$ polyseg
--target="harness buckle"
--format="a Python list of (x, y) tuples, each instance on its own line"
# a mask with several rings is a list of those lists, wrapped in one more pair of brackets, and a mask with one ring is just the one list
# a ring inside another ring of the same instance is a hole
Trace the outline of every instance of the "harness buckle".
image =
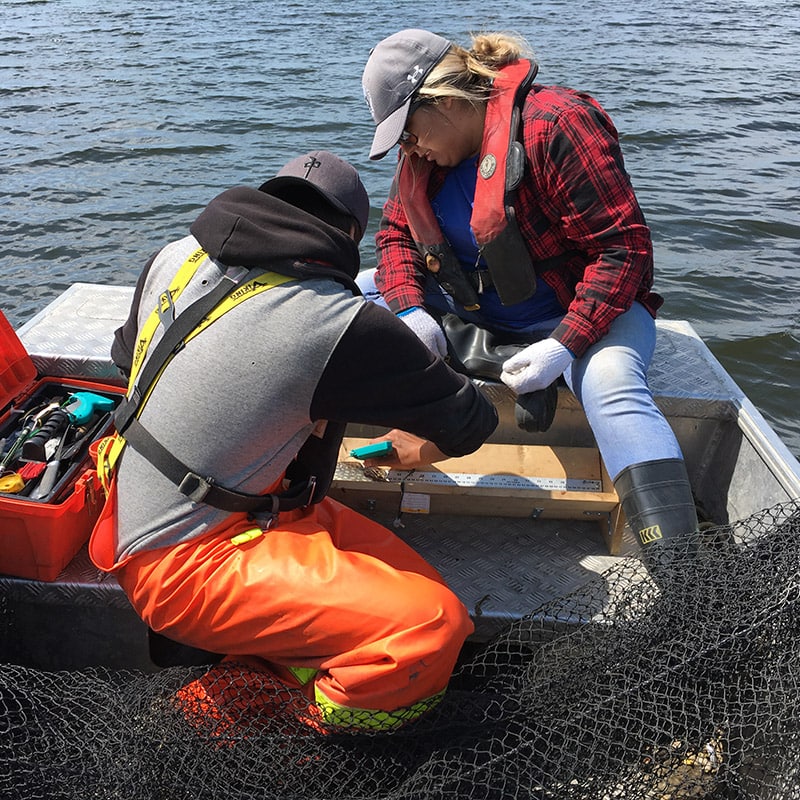
[(181, 492), (192, 500), (197, 503), (203, 502), (205, 498), (211, 490), (214, 483), (214, 479), (210, 477), (204, 478), (192, 472), (188, 472), (181, 481), (178, 488)]
[(479, 268), (465, 273), (476, 290), (480, 294), (484, 293), (485, 290), (494, 286), (494, 283), (490, 271), (485, 268)]
[(268, 510), (255, 511), (248, 513), (248, 518), (258, 523), (263, 532), (269, 531), (279, 518), (280, 504), (280, 497), (276, 494), (264, 495), (264, 500), (271, 499), (271, 508)]
[(172, 294), (168, 289), (159, 296), (157, 310), (160, 321), (165, 330), (174, 322), (176, 315), (176, 310)]

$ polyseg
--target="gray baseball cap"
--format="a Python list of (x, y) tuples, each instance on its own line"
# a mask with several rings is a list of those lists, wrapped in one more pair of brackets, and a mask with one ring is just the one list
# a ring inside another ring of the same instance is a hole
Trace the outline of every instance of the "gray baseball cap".
[(356, 170), (352, 165), (327, 150), (316, 150), (291, 160), (272, 178), (259, 187), (261, 191), (271, 194), (278, 194), (283, 187), (301, 185), (309, 186), (335, 207), (354, 218), (360, 227), (359, 235), (362, 237), (367, 228), (370, 206), (368, 194)]
[(373, 161), (383, 158), (390, 149), (396, 145), (405, 127), (413, 96), (433, 68), (442, 58), (451, 46), (450, 41), (438, 35), (422, 29), (406, 29), (385, 38), (372, 49), (362, 76), (362, 84), (364, 95), (373, 118), (377, 126), (369, 156)]

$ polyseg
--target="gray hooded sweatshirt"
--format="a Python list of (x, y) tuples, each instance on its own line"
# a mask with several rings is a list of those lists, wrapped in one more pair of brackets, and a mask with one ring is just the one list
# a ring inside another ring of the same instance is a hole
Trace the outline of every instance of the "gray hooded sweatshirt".
[[(225, 487), (252, 494), (265, 493), (280, 477), (320, 421), (355, 422), (403, 429), (432, 440), (446, 455), (459, 456), (476, 450), (498, 424), (495, 408), (465, 377), (455, 373), (425, 347), (409, 329), (390, 312), (357, 296), (350, 287), (359, 267), (358, 248), (348, 235), (283, 200), (248, 187), (235, 187), (214, 198), (191, 227), (191, 235), (166, 246), (148, 263), (137, 284), (130, 316), (116, 334), (111, 356), (125, 374), (129, 371), (138, 331), (186, 258), (201, 246), (208, 254), (176, 303), (177, 314), (219, 282), (227, 266), (256, 267), (278, 271), (291, 264), (290, 274), (303, 275), (243, 301), (188, 342), (169, 362), (140, 415), (140, 421), (165, 447), (198, 474), (209, 475)], [(230, 512), (192, 501), (131, 446), (126, 448), (118, 467), (118, 557), (192, 540), (227, 522)], [(157, 331), (149, 352), (162, 333)]]

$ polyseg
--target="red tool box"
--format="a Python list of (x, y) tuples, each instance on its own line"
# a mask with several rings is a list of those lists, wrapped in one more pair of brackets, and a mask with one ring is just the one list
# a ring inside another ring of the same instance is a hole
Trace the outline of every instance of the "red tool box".
[(0, 574), (52, 582), (88, 539), (104, 502), (103, 493), (89, 454), (89, 445), (111, 430), (114, 409), (124, 396), (125, 388), (93, 381), (40, 376), (27, 351), (4, 315), (0, 312), (0, 495)]

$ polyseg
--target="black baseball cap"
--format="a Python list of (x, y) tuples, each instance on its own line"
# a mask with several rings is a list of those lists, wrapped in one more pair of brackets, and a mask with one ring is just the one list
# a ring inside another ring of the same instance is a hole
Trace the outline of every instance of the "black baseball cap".
[(278, 194), (282, 188), (289, 186), (309, 186), (334, 207), (354, 218), (359, 226), (359, 239), (367, 228), (370, 206), (368, 194), (356, 170), (352, 165), (327, 150), (315, 150), (291, 160), (274, 177), (260, 186), (260, 190), (270, 194)]

